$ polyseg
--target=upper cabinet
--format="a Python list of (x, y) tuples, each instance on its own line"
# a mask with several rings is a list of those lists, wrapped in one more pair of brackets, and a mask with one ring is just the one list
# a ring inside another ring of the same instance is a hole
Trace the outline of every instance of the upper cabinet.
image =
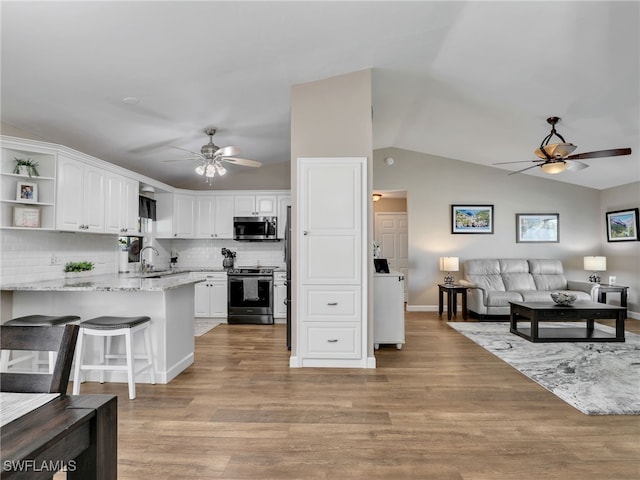
[(96, 233), (105, 233), (105, 186), (107, 171), (96, 167), (59, 154), (58, 160), (58, 183), (56, 208), (57, 214), (56, 228), (60, 230), (82, 231)]
[[(55, 228), (56, 172), (57, 153), (55, 149), (24, 142), (15, 142), (3, 138), (1, 153), (0, 174), (0, 227), (5, 228), (50, 230)], [(19, 160), (29, 162), (37, 168), (33, 170), (16, 168)]]
[(278, 214), (277, 195), (267, 194), (259, 194), (255, 195), (236, 195), (234, 202), (234, 215), (237, 217), (264, 216), (277, 216)]
[(195, 238), (208, 238), (229, 239), (233, 238), (233, 226), (234, 196), (218, 196), (196, 197), (196, 211), (195, 234)]
[(112, 233), (129, 235), (138, 233), (138, 212), (139, 182), (114, 173), (110, 173), (106, 175), (105, 230), (108, 233)]

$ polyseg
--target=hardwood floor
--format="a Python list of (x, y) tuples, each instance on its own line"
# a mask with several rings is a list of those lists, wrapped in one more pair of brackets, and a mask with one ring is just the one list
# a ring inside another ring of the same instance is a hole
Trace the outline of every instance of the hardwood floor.
[[(284, 326), (220, 325), (202, 337), (196, 337), (196, 363), (168, 385), (137, 385), (137, 400), (128, 401), (126, 384), (83, 383), (82, 393), (111, 393), (119, 395), (119, 479), (385, 479), (582, 479), (638, 479), (640, 475), (640, 416), (585, 416), (445, 324), (435, 313), (406, 313), (406, 347), (384, 346), (376, 353), (378, 369), (289, 369)], [(640, 322), (629, 320), (627, 330), (640, 333)]]

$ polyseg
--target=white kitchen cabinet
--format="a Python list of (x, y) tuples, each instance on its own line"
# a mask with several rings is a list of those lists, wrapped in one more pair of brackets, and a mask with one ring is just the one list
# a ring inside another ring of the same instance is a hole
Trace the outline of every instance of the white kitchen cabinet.
[(234, 200), (232, 196), (220, 196), (215, 196), (197, 197), (195, 212), (196, 217), (195, 226), (195, 238), (206, 238), (229, 239), (233, 238), (233, 230)]
[(285, 239), (285, 234), (287, 214), (287, 209), (291, 204), (291, 195), (277, 195), (278, 213), (277, 238), (281, 239)]
[(108, 173), (106, 177), (105, 226), (106, 233), (113, 233), (129, 235), (138, 233), (138, 211), (139, 207), (138, 196), (139, 187), (138, 182), (117, 174), (112, 173)]
[(405, 341), (404, 298), (404, 277), (402, 273), (398, 272), (393, 272), (388, 274), (376, 273), (373, 279), (373, 295), (374, 299), (373, 310), (373, 332), (374, 346), (377, 350), (380, 344), (395, 344), (398, 349), (401, 349)]
[(63, 155), (59, 155), (57, 173), (56, 224), (59, 230), (81, 231), (97, 233), (105, 233), (105, 179), (108, 172), (95, 166), (78, 161)]
[(227, 276), (226, 272), (215, 272), (213, 273), (203, 274), (204, 281), (195, 284), (194, 305), (194, 313), (195, 317), (217, 318), (226, 318), (228, 309), (227, 291), (228, 289)]
[[(41, 145), (37, 142), (13, 140), (3, 136), (2, 141), (0, 172), (0, 228), (21, 228), (50, 230), (55, 228), (55, 196), (56, 164), (57, 154), (56, 150)], [(30, 177), (28, 174), (14, 173), (17, 158), (36, 162), (39, 176)], [(19, 183), (35, 185), (36, 192), (32, 198), (22, 198), (17, 193)], [(25, 210), (37, 215), (21, 215)], [(19, 222), (14, 224), (14, 213), (18, 214), (15, 219)]]
[(257, 194), (255, 195), (235, 195), (234, 200), (234, 215), (237, 217), (262, 216), (278, 216), (278, 210), (277, 195), (265, 194)]
[(365, 264), (370, 250), (366, 245), (367, 217), (366, 158), (300, 158), (298, 162), (298, 228), (299, 262), (297, 316), (297, 349), (290, 361), (292, 367), (355, 367), (366, 368), (372, 365), (367, 356), (367, 309), (366, 290), (367, 281)]
[(273, 290), (274, 294), (273, 309), (273, 313), (274, 319), (286, 319), (287, 309), (285, 302), (287, 290), (286, 285), (286, 272), (274, 272), (274, 283)]
[(173, 237), (178, 238), (193, 238), (195, 234), (194, 218), (195, 220), (195, 199), (193, 196), (180, 194), (174, 194), (174, 214), (173, 221), (174, 225), (173, 232)]

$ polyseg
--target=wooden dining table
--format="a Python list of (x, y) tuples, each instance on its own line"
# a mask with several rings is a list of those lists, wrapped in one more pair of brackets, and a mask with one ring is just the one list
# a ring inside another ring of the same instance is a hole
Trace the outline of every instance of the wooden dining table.
[(26, 479), (30, 480), (49, 479), (59, 470), (65, 471), (68, 480), (117, 480), (117, 397), (110, 395), (73, 395), (54, 396), (38, 401), (35, 396), (40, 394), (24, 394), (24, 402), (32, 402), (33, 407), (22, 413), (15, 400), (2, 393), (0, 397), (5, 413), (15, 410), (16, 417), (0, 427), (1, 467), (0, 479)]

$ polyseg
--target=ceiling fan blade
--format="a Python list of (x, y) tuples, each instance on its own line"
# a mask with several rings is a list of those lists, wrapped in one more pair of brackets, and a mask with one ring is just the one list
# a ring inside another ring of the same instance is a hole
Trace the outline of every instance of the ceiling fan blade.
[(567, 162), (567, 170), (574, 171), (579, 171), (589, 167), (589, 165), (585, 163), (573, 160)]
[(533, 162), (542, 163), (546, 160), (528, 160), (524, 161), (519, 161), (501, 162), (491, 164), (493, 165), (501, 165), (505, 164), (522, 163), (529, 163)]
[(531, 169), (540, 166), (538, 165), (533, 165), (517, 171), (514, 171), (508, 174), (508, 175), (512, 175), (520, 173)]
[(231, 157), (223, 157), (219, 160), (235, 164), (250, 167), (259, 167), (263, 164), (262, 163), (258, 161), (246, 159)]
[(192, 151), (181, 147), (170, 145), (168, 145), (168, 147), (185, 151), (194, 155), (200, 158), (205, 159), (206, 159), (201, 153)]
[(240, 154), (240, 150), (238, 147), (234, 146), (228, 146), (220, 148), (214, 153), (214, 156), (227, 157), (231, 157)]
[(167, 163), (174, 162), (192, 161), (196, 160), (197, 161), (202, 161), (202, 158), (198, 157), (188, 157), (190, 158), (175, 159), (165, 160), (161, 161)]
[(627, 155), (631, 154), (631, 148), (618, 148), (620, 149), (615, 149), (596, 151), (571, 155), (565, 158), (567, 159), (572, 160), (584, 159), (609, 157)]

